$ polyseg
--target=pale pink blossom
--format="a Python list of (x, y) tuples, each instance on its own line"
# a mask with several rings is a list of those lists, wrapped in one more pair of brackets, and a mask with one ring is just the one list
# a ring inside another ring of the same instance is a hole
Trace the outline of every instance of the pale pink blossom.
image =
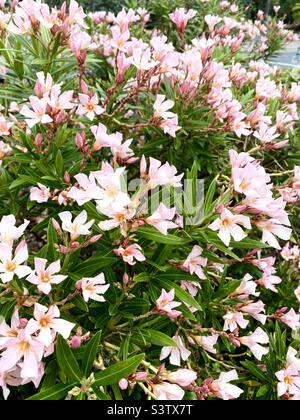
[(170, 292), (166, 292), (166, 290), (162, 288), (162, 292), (159, 298), (157, 299), (156, 304), (156, 308), (159, 312), (160, 314), (164, 314), (170, 317), (171, 319), (176, 318), (181, 315), (181, 312), (173, 309), (181, 306), (181, 302), (178, 302), (174, 301), (175, 293), (174, 289), (173, 288)]
[(44, 346), (37, 338), (32, 336), (32, 323), (29, 323), (25, 328), (19, 331), (17, 336), (12, 338), (5, 343), (5, 347), (0, 346), (0, 349), (5, 350), (1, 352), (0, 365), (0, 375), (14, 368), (18, 363), (22, 362), (20, 375), (22, 379), (39, 377), (40, 365), (44, 352)]
[(6, 341), (7, 341), (11, 338), (17, 336), (20, 329), (21, 330), (22, 329), (22, 325), (21, 321), (19, 317), (19, 312), (17, 308), (13, 313), (11, 319), (11, 325), (6, 324), (5, 320), (4, 319), (0, 319), (0, 346), (5, 346)]
[(71, 241), (75, 241), (77, 239), (82, 235), (86, 236), (91, 234), (90, 228), (94, 225), (94, 219), (87, 222), (88, 216), (86, 211), (84, 210), (72, 221), (73, 216), (71, 212), (63, 212), (58, 214), (62, 222), (62, 230), (70, 233)]
[(182, 400), (185, 394), (184, 390), (177, 385), (175, 384), (171, 384), (167, 382), (163, 382), (159, 384), (153, 384), (152, 386), (153, 392), (156, 397), (157, 400), (168, 400), (172, 401), (177, 400)]
[(276, 126), (272, 127), (270, 127), (264, 123), (262, 122), (261, 121), (258, 131), (255, 131), (253, 135), (264, 144), (269, 143), (270, 143), (274, 140), (280, 136), (281, 135), (277, 132), (277, 128)]
[(265, 274), (263, 274), (263, 275), (257, 282), (258, 285), (265, 288), (265, 289), (270, 290), (275, 293), (278, 293), (276, 286), (282, 282), (281, 278), (277, 276)]
[(141, 253), (142, 249), (138, 244), (134, 244), (124, 247), (126, 248), (120, 247), (116, 250), (115, 251), (116, 255), (121, 256), (124, 262), (128, 263), (130, 265), (135, 265), (137, 261), (142, 262), (146, 260), (146, 259), (142, 252)]
[(52, 285), (56, 285), (60, 283), (65, 280), (68, 276), (56, 274), (61, 271), (61, 265), (59, 260), (56, 261), (50, 264), (46, 270), (46, 266), (48, 261), (42, 258), (34, 258), (35, 268), (33, 272), (27, 277), (27, 281), (33, 284), (37, 285), (39, 291), (45, 294), (50, 294), (52, 287)]
[(296, 290), (295, 288), (295, 292), (294, 292), (296, 297), (299, 303), (300, 301), (300, 286), (298, 286)]
[(0, 136), (8, 136), (10, 135), (10, 131), (14, 124), (11, 122), (7, 122), (5, 118), (0, 115)]
[(66, 339), (68, 339), (75, 324), (60, 318), (60, 312), (57, 306), (51, 306), (48, 308), (36, 302), (34, 309), (34, 319), (31, 323), (32, 333), (38, 332), (38, 339), (45, 347), (49, 347), (54, 340), (56, 335), (58, 333)]
[(32, 187), (30, 190), (30, 199), (31, 201), (35, 201), (38, 203), (46, 203), (49, 199), (51, 195), (50, 190), (50, 189), (40, 183), (37, 183), (38, 187)]
[(23, 224), (18, 227), (16, 227), (16, 219), (14, 215), (6, 215), (8, 216), (3, 216), (0, 222), (0, 243), (4, 243), (8, 245), (12, 246), (14, 241), (20, 238), (24, 233), (26, 229), (30, 222), (26, 220), (25, 220)]
[(81, 292), (86, 303), (90, 300), (93, 300), (99, 302), (105, 302), (105, 298), (102, 295), (109, 289), (110, 285), (105, 283), (105, 277), (103, 273), (100, 274), (93, 278), (83, 278), (78, 282), (77, 283), (77, 287)]
[(179, 32), (182, 33), (184, 32), (189, 21), (197, 15), (197, 11), (192, 9), (187, 10), (183, 8), (177, 8), (173, 13), (169, 14), (169, 16), (172, 22), (175, 23), (177, 27)]
[(167, 119), (172, 118), (176, 115), (175, 114), (171, 112), (168, 111), (173, 108), (175, 103), (171, 100), (166, 100), (166, 96), (164, 95), (157, 95), (157, 97), (153, 107), (155, 111), (154, 116), (154, 118), (160, 118)]
[(294, 309), (290, 309), (287, 313), (279, 317), (279, 320), (288, 326), (293, 330), (296, 331), (300, 326), (300, 314), (295, 312), (295, 310)]
[(177, 130), (178, 132), (181, 128), (181, 125), (180, 127), (178, 121), (178, 117), (176, 114), (174, 117), (164, 120), (163, 120), (160, 122), (159, 127), (162, 128), (165, 134), (169, 134), (171, 137), (175, 138), (176, 136)]
[(183, 265), (183, 268), (187, 271), (189, 271), (191, 275), (195, 274), (201, 279), (206, 279), (206, 277), (203, 271), (203, 267), (206, 267), (207, 263), (207, 258), (201, 257), (201, 255), (203, 251), (201, 247), (197, 245), (195, 245)]
[(12, 247), (6, 244), (0, 244), (0, 278), (3, 283), (7, 283), (13, 280), (15, 274), (19, 279), (23, 278), (28, 275), (31, 271), (30, 267), (22, 264), (28, 260), (28, 249), (25, 241), (22, 241), (17, 247), (13, 253)]
[(261, 361), (263, 356), (269, 353), (269, 348), (267, 348), (261, 345), (262, 344), (268, 344), (269, 342), (269, 338), (265, 331), (263, 331), (259, 326), (251, 335), (244, 337), (242, 337), (238, 338), (239, 342), (244, 345), (248, 347), (255, 357), (260, 361)]
[(193, 383), (197, 378), (197, 373), (191, 370), (187, 369), (179, 369), (179, 370), (171, 372), (165, 371), (167, 372), (163, 372), (162, 376), (163, 380), (166, 380), (172, 383), (174, 383), (178, 385), (183, 387), (187, 387)]
[(244, 304), (242, 304), (238, 305), (239, 310), (244, 313), (250, 315), (255, 319), (260, 322), (264, 325), (266, 323), (267, 317), (265, 314), (265, 304), (260, 300), (256, 302), (250, 301), (249, 301)]
[(88, 176), (84, 174), (79, 174), (75, 176), (75, 178), (79, 185), (79, 187), (72, 187), (68, 193), (67, 196), (77, 202), (79, 206), (81, 206), (90, 201), (94, 199), (99, 199), (103, 197), (103, 191), (96, 182), (94, 175), (92, 173)]
[(51, 123), (53, 120), (47, 113), (46, 109), (47, 107), (47, 99), (44, 98), (40, 99), (34, 96), (30, 96), (29, 99), (31, 106), (32, 110), (26, 105), (21, 109), (20, 113), (26, 117), (25, 120), (29, 128), (33, 128), (35, 125), (40, 123), (45, 124)]
[(209, 227), (212, 231), (218, 231), (218, 236), (226, 246), (229, 246), (231, 237), (237, 242), (241, 241), (248, 236), (242, 229), (239, 225), (241, 225), (247, 229), (251, 230), (251, 225), (250, 218), (246, 216), (240, 215), (235, 215), (229, 210), (224, 208), (221, 214), (220, 218), (216, 219)]
[(246, 274), (243, 279), (241, 284), (240, 285), (232, 294), (233, 295), (238, 295), (241, 299), (246, 298), (250, 295), (255, 296), (259, 296), (260, 293), (256, 291), (257, 287), (257, 283), (253, 280), (252, 276), (248, 274)]
[(161, 349), (160, 360), (163, 360), (170, 356), (169, 360), (171, 364), (177, 366), (181, 366), (181, 359), (185, 362), (190, 357), (191, 353), (185, 346), (183, 342), (181, 337), (177, 335), (171, 338), (173, 338), (177, 345), (164, 347)]
[(232, 400), (240, 397), (240, 396), (244, 391), (238, 387), (229, 383), (232, 381), (235, 381), (239, 379), (236, 370), (231, 371), (226, 373), (222, 372), (217, 380), (214, 380), (209, 386), (210, 391), (212, 395), (223, 400)]
[(236, 329), (240, 327), (240, 328), (244, 329), (248, 326), (249, 322), (249, 321), (244, 319), (243, 314), (240, 312), (228, 312), (227, 314), (223, 316), (224, 321), (225, 321), (223, 329), (225, 331), (229, 330), (231, 332), (235, 331)]
[(208, 26), (209, 32), (213, 32), (217, 24), (218, 25), (222, 20), (222, 18), (218, 16), (210, 15), (206, 15), (205, 18), (205, 22), (206, 22)]
[(193, 340), (198, 344), (206, 351), (212, 354), (217, 354), (217, 349), (216, 351), (215, 346), (217, 343), (219, 336), (218, 334), (214, 334), (210, 336), (193, 336)]
[(287, 393), (291, 395), (295, 395), (300, 394), (300, 377), (298, 369), (294, 366), (292, 365), (287, 367), (287, 368), (276, 373), (276, 378), (277, 378), (279, 382), (277, 386), (277, 388), (278, 396), (281, 397)]
[(182, 186), (180, 182), (184, 175), (177, 175), (177, 170), (175, 166), (171, 166), (168, 162), (163, 165), (160, 161), (150, 157), (150, 165), (149, 169), (148, 174), (146, 173), (147, 169), (147, 164), (144, 155), (141, 160), (141, 176), (146, 179), (148, 185), (149, 191), (159, 186), (169, 185), (176, 187)]
[(158, 209), (149, 217), (145, 219), (146, 223), (152, 226), (162, 233), (162, 234), (167, 235), (168, 233), (168, 229), (174, 229), (178, 228), (177, 224), (171, 221), (173, 220), (175, 216), (176, 209), (175, 207), (171, 209), (167, 208), (163, 203), (161, 203)]
[(151, 56), (151, 52), (150, 49), (142, 50), (141, 48), (137, 48), (133, 50), (133, 53), (131, 59), (130, 57), (131, 63), (131, 64), (135, 66), (139, 71), (147, 71), (154, 68), (155, 66), (159, 64), (159, 63), (153, 60)]
[(274, 219), (263, 219), (256, 222), (256, 226), (263, 232), (262, 241), (264, 243), (268, 243), (272, 247), (276, 249), (281, 250), (281, 246), (276, 238), (276, 236), (283, 240), (287, 241), (291, 239), (292, 229), (282, 225), (278, 220)]
[(99, 102), (97, 93), (95, 94), (91, 97), (88, 95), (83, 94), (79, 94), (79, 98), (80, 104), (76, 112), (77, 114), (81, 116), (85, 115), (90, 121), (94, 120), (96, 115), (100, 115), (105, 112), (105, 109), (98, 105)]

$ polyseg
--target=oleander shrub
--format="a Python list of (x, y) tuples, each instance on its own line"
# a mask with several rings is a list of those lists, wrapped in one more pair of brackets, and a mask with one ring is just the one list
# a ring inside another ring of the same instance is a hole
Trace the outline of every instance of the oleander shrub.
[(52, 8), (38, 1), (0, 2), (0, 49), (1, 53), (0, 120), (0, 385), (4, 399), (29, 400), (91, 399), (158, 400), (300, 399), (299, 318), (299, 276), (300, 258), (299, 239), (300, 155), (299, 122), (300, 87), (298, 71), (287, 72), (270, 66), (263, 59), (295, 36), (278, 17), (266, 18), (261, 11), (254, 22), (247, 19), (242, 8), (228, 1), (167, 2), (155, 0), (129, 3), (119, 14), (103, 11), (88, 13), (73, 0)]

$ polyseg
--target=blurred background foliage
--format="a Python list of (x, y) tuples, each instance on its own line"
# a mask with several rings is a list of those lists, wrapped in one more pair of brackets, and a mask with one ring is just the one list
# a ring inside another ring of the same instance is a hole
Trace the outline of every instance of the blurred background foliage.
[[(178, 7), (196, 7), (204, 4), (199, 0), (159, 0), (161, 1), (153, 0), (127, 0), (123, 1), (117, 0), (77, 0), (86, 10), (93, 11), (105, 10), (117, 12), (125, 6), (130, 7), (134, 7), (137, 5), (152, 8), (154, 3), (160, 4), (171, 9)], [(291, 23), (300, 24), (300, 2), (296, 0), (240, 0), (236, 2), (247, 8), (248, 15), (253, 18), (259, 9), (264, 11), (269, 14), (273, 14), (273, 5), (280, 5), (281, 9), (280, 16), (286, 15), (286, 19)], [(51, 5), (57, 5), (59, 6), (64, 2), (61, 0), (48, 0), (47, 3)]]

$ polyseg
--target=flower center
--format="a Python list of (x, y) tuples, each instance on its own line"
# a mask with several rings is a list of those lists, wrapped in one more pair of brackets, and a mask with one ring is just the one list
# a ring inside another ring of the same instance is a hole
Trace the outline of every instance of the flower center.
[(115, 197), (118, 193), (118, 191), (117, 187), (113, 186), (109, 186), (111, 187), (108, 187), (106, 191), (106, 195), (110, 198), (111, 198)]
[(42, 328), (46, 328), (49, 327), (51, 322), (49, 318), (45, 317), (44, 317), (40, 319), (39, 323)]
[(229, 228), (232, 224), (232, 221), (230, 219), (226, 218), (223, 220), (222, 221), (222, 225), (225, 229)]
[(9, 337), (16, 338), (18, 336), (18, 332), (16, 330), (12, 329), (7, 333), (8, 338)]
[(24, 340), (25, 341), (20, 341), (19, 345), (18, 345), (21, 352), (23, 353), (27, 352), (30, 348), (31, 347), (29, 342), (28, 342)]
[(90, 102), (88, 103), (87, 103), (86, 107), (88, 111), (93, 111), (95, 109), (95, 105)]
[(292, 377), (288, 375), (286, 377), (285, 375), (284, 382), (288, 385), (292, 385), (293, 383), (294, 382)]
[(49, 273), (46, 271), (41, 273), (39, 278), (42, 283), (49, 283), (51, 279), (51, 277), (50, 273)]
[(6, 262), (5, 268), (7, 272), (14, 272), (17, 267), (16, 263), (13, 261), (10, 261)]

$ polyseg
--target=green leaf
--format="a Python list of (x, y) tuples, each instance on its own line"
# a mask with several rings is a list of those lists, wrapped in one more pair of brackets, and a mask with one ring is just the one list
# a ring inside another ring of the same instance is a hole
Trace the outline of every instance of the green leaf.
[(174, 288), (176, 297), (187, 304), (192, 306), (197, 309), (197, 310), (202, 311), (202, 309), (198, 302), (187, 292), (183, 289), (177, 284), (160, 276), (156, 277), (156, 281), (159, 285), (159, 286), (164, 288), (168, 290), (169, 291)]
[(145, 227), (138, 230), (138, 234), (142, 237), (149, 240), (153, 241), (156, 243), (171, 245), (177, 246), (186, 244), (186, 243), (190, 242), (190, 240), (185, 238), (178, 237), (170, 234), (166, 235), (161, 234), (160, 232), (150, 228)]
[(59, 176), (63, 176), (64, 172), (64, 163), (61, 151), (59, 150), (57, 151), (55, 162), (55, 166), (57, 173)]
[(124, 361), (118, 362), (95, 375), (95, 381), (94, 386), (102, 386), (115, 384), (119, 382), (123, 378), (127, 378), (130, 374), (134, 373), (146, 355), (142, 354), (128, 359)]
[(260, 379), (263, 383), (270, 383), (272, 382), (270, 377), (265, 373), (254, 363), (250, 361), (244, 361), (246, 362), (241, 362), (242, 365), (253, 374), (256, 378)]
[(213, 200), (216, 190), (217, 182), (217, 178), (219, 177), (216, 177), (210, 185), (205, 197), (204, 215), (205, 217), (207, 216), (212, 212), (213, 208)]
[(101, 331), (99, 331), (85, 347), (84, 355), (82, 363), (83, 368), (83, 372), (86, 378), (87, 377), (88, 377), (93, 366), (93, 364), (96, 358), (99, 351), (100, 340), (101, 336)]
[(69, 380), (76, 381), (80, 383), (82, 376), (79, 366), (72, 351), (66, 342), (61, 335), (59, 335), (56, 347), (56, 357), (58, 364), (60, 368)]
[(159, 346), (172, 346), (172, 347), (177, 345), (175, 341), (167, 335), (159, 331), (148, 329), (144, 331), (141, 331), (143, 334), (146, 340), (152, 344)]
[(70, 390), (74, 388), (79, 383), (75, 382), (74, 383), (64, 384), (58, 384), (44, 391), (42, 391), (28, 398), (27, 400), (61, 400), (66, 397), (66, 396)]

